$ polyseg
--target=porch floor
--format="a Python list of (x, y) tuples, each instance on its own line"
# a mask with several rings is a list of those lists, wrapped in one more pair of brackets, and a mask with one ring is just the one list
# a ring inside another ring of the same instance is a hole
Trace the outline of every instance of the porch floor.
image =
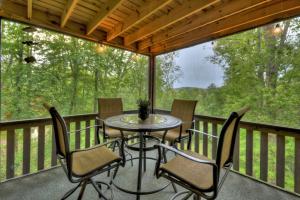
[[(8, 181), (0, 184), (0, 199), (3, 200), (54, 200), (59, 199), (71, 188), (75, 186), (69, 182), (62, 168), (58, 167), (46, 171)], [(230, 172), (221, 190), (217, 199), (220, 200), (269, 200), (299, 200), (299, 197), (293, 195), (276, 189), (272, 187), (232, 172)], [(135, 183), (137, 175), (137, 171), (136, 169), (137, 165), (136, 160), (132, 168), (129, 162), (126, 165), (125, 169), (120, 169), (119, 174), (118, 172), (119, 181), (123, 181), (125, 185), (135, 187)], [(166, 189), (154, 194), (141, 196), (141, 200), (169, 199), (174, 193), (174, 192), (170, 184)], [(114, 195), (114, 200), (128, 200), (135, 199), (134, 195), (124, 193), (113, 187)], [(99, 199), (93, 187), (90, 184), (85, 191), (83, 199), (90, 200)], [(154, 162), (150, 161), (147, 161), (147, 176), (153, 176)], [(158, 181), (153, 178), (151, 184), (157, 187), (157, 184), (164, 184), (163, 177)], [(104, 174), (95, 178), (103, 181), (103, 180), (108, 182), (111, 179)], [(67, 199), (76, 199), (79, 191), (78, 190)], [(146, 177), (143, 184), (147, 185), (149, 182)]]

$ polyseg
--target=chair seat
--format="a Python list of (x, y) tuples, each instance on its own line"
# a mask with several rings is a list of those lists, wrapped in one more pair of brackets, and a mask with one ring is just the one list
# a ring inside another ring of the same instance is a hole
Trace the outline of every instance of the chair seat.
[[(176, 129), (171, 129), (173, 130), (169, 130), (166, 135), (165, 140), (170, 142), (173, 143), (178, 137), (179, 139), (179, 131)], [(150, 134), (155, 137), (161, 138), (161, 140), (164, 134), (164, 132), (162, 131), (158, 131), (160, 132), (151, 132)], [(188, 136), (188, 133), (182, 133), (182, 135), (180, 136), (184, 137)]]
[(89, 174), (93, 172), (98, 169), (101, 169), (111, 163), (122, 160), (121, 159), (121, 158), (105, 146), (95, 146), (95, 147), (87, 149), (81, 151), (77, 151), (72, 153), (72, 173), (77, 176), (84, 176)]
[[(212, 187), (213, 185), (213, 168), (211, 165), (198, 163), (190, 160), (178, 155), (174, 158), (165, 164), (162, 164), (160, 168), (161, 170), (166, 172), (171, 175), (185, 183), (190, 185), (201, 190), (206, 190)], [(190, 151), (185, 151), (183, 152), (189, 155), (200, 159), (205, 160), (212, 161), (206, 157)]]
[[(107, 128), (106, 127), (105, 132), (109, 139), (110, 138), (121, 138), (121, 131), (116, 129), (111, 128)], [(124, 136), (125, 138), (129, 136), (130, 135), (134, 134), (134, 133), (126, 131), (123, 131)]]

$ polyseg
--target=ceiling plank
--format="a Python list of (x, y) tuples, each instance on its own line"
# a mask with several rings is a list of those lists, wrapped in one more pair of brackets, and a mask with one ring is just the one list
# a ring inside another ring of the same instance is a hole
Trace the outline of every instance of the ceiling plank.
[(30, 19), (32, 18), (32, 0), (27, 0), (27, 18)]
[(168, 12), (168, 13), (139, 29), (133, 33), (129, 35), (124, 38), (125, 46), (127, 46), (152, 34), (183, 19), (204, 9), (220, 1), (218, 0), (204, 0), (200, 1), (196, 0), (186, 0), (184, 3), (176, 7)]
[[(26, 5), (22, 5), (11, 1), (6, 1), (0, 8), (0, 17), (7, 19), (16, 21), (32, 25), (38, 27), (50, 30), (68, 35), (73, 36), (95, 42), (101, 42), (104, 44), (115, 47), (135, 52), (137, 51), (137, 48), (134, 46), (123, 47), (123, 38), (118, 37), (108, 43), (106, 40), (106, 32), (99, 30), (95, 30), (91, 35), (86, 35), (86, 27), (84, 24), (80, 24), (70, 20), (66, 26), (62, 29), (60, 26), (61, 17), (56, 15), (50, 14), (33, 8), (32, 13), (33, 11), (34, 15), (30, 21), (27, 17), (27, 9)], [(148, 55), (144, 50), (143, 54)]]
[(139, 42), (138, 46), (139, 50), (143, 50), (150, 46), (154, 45), (169, 39), (186, 33), (195, 29), (206, 26), (211, 23), (215, 22), (219, 20), (227, 18), (234, 15), (264, 4), (273, 1), (271, 0), (259, 0), (245, 1), (235, 0), (230, 3), (226, 2), (213, 9), (199, 15), (195, 18), (182, 21), (182, 22), (178, 23), (170, 29), (163, 32), (156, 33), (151, 37)]
[(91, 34), (101, 23), (104, 19), (116, 9), (122, 2), (122, 0), (109, 0), (105, 6), (99, 10), (97, 14), (94, 18), (87, 26), (87, 35)]
[(63, 28), (67, 22), (67, 21), (71, 15), (75, 7), (79, 0), (68, 0), (66, 5), (65, 6), (64, 10), (61, 17), (61, 22), (60, 27)]
[(299, 15), (300, 11), (300, 1), (296, 0), (286, 0), (283, 5), (282, 1), (275, 3), (271, 3), (263, 8), (259, 9), (254, 9), (250, 12), (246, 13), (241, 13), (234, 16), (234, 18), (227, 18), (216, 22), (209, 25), (204, 28), (200, 28), (190, 32), (185, 35), (180, 35), (176, 37), (171, 39), (163, 44), (156, 45), (151, 48), (151, 52), (155, 54), (159, 54), (163, 52), (168, 52), (184, 48), (208, 41), (228, 35), (246, 30), (260, 26), (265, 24), (283, 20), (284, 19)]
[(107, 41), (109, 41), (120, 35), (136, 25), (159, 10), (164, 7), (168, 4), (174, 0), (147, 0), (141, 7), (138, 11), (133, 13), (129, 16), (124, 21), (119, 23), (109, 32), (107, 37)]

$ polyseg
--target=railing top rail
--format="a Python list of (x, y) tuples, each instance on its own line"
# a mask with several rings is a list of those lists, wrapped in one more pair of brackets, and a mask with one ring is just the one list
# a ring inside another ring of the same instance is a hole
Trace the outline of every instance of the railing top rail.
[[(253, 122), (241, 121), (239, 125), (243, 128), (247, 128), (255, 130), (264, 131), (271, 133), (277, 134), (278, 133), (291, 134), (294, 136), (300, 136), (300, 129), (287, 127), (268, 124), (258, 123)], [(33, 125), (42, 124), (51, 124), (51, 118), (38, 118), (34, 119), (17, 120), (11, 121), (4, 121), (0, 122), (0, 129), (2, 130), (8, 127), (11, 127), (17, 125), (19, 126), (31, 124)], [(97, 116), (97, 113), (86, 113), (88, 114), (83, 114), (64, 116), (64, 118), (68, 121), (75, 121), (79, 119), (84, 120), (91, 119)], [(227, 119), (220, 117), (211, 116), (199, 115), (195, 115), (195, 119), (197, 120), (214, 122), (217, 123), (222, 124)], [(171, 111), (156, 109), (155, 112), (165, 113), (169, 113)], [(125, 111), (125, 113), (132, 113), (137, 112), (134, 110), (128, 110), (130, 111)]]
[[(293, 135), (294, 136), (300, 136), (300, 129), (282, 126), (267, 124), (252, 122), (245, 121), (241, 121), (240, 123), (240, 127), (245, 128), (247, 128), (255, 130), (265, 131), (267, 132), (276, 134), (277, 133), (288, 133)], [(196, 114), (195, 117), (196, 120), (209, 121), (215, 122), (221, 124), (223, 124), (224, 123), (226, 119), (221, 117), (212, 116), (208, 116)], [(163, 113), (169, 113), (169, 111), (165, 110), (156, 109), (155, 111)]]

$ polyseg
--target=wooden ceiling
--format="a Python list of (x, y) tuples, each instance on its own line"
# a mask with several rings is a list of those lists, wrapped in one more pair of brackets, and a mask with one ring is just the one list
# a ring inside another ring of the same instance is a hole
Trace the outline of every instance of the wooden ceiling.
[(300, 0), (0, 0), (0, 15), (4, 18), (27, 23), (39, 27), (45, 28), (86, 39), (148, 55), (156, 55), (176, 50), (218, 38), (224, 36), (266, 24), (295, 16), (300, 15)]

